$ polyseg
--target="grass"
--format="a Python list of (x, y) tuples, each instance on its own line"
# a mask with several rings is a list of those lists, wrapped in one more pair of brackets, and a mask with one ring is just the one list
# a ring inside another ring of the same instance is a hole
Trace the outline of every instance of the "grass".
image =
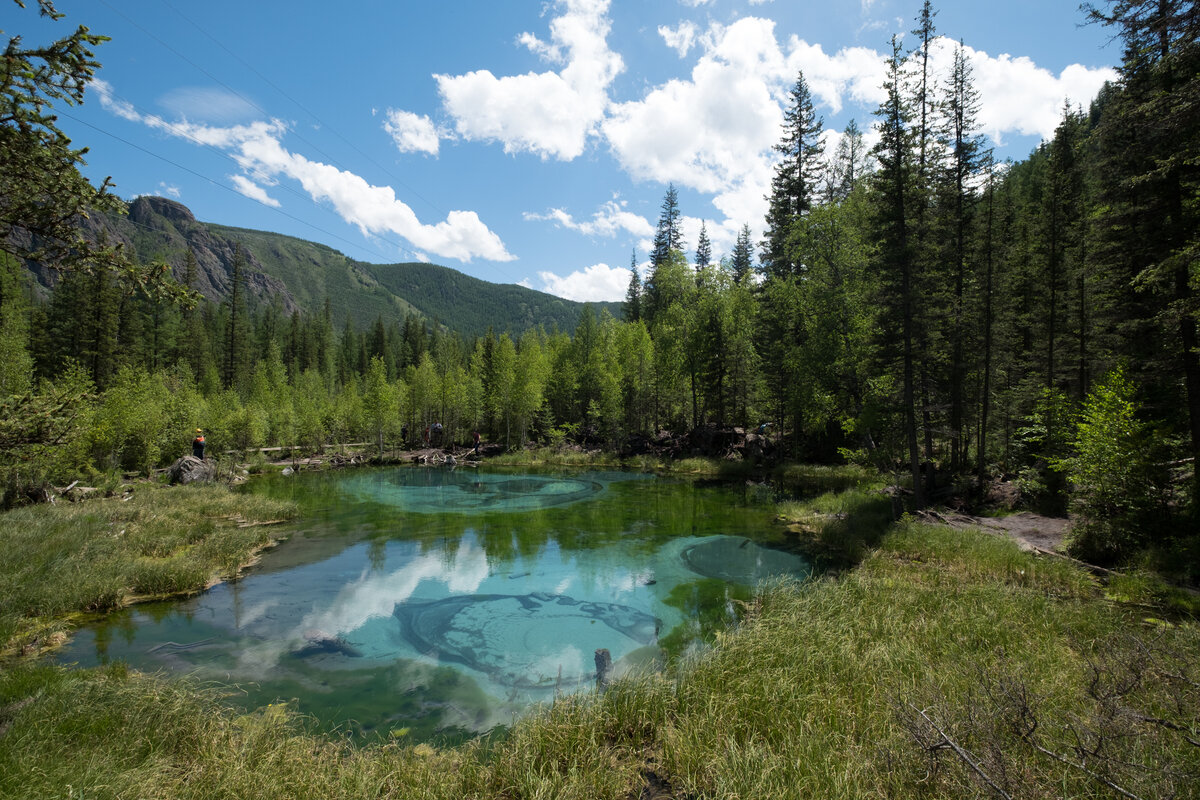
[[(222, 706), (216, 689), (112, 667), (80, 671), (14, 660), (0, 674), (0, 798), (72, 797), (121, 798), (489, 798), (1000, 797), (1200, 797), (1200, 710), (1200, 631), (1186, 604), (1152, 573), (1117, 576), (1102, 587), (1092, 575), (1069, 561), (1023, 553), (1009, 539), (893, 518), (892, 499), (870, 484), (780, 505), (780, 517), (830, 559), (859, 565), (832, 578), (762, 587), (739, 628), (721, 633), (715, 647), (663, 674), (633, 675), (600, 694), (568, 696), (521, 719), (502, 738), (443, 749), (394, 741), (362, 747), (314, 733), (315, 726), (281, 703), (245, 715)], [(0, 614), (27, 638), (30, 624), (127, 602), (140, 591), (171, 591), (235, 568), (268, 539), (269, 526), (237, 527), (232, 518), (266, 521), (288, 510), (222, 490), (139, 490), (133, 498), (5, 515)], [(709, 462), (678, 462), (700, 472)], [(835, 472), (802, 476), (843, 480)]]
[[(504, 740), (443, 750), (393, 743), (362, 748), (309, 734), (303, 719), (280, 704), (242, 715), (227, 710), (204, 688), (113, 668), (85, 671), (22, 664), (0, 673), (0, 797), (28, 797), (269, 798), (632, 798), (651, 785), (660, 797), (815, 797), (844, 798), (996, 796), (979, 773), (1014, 797), (1112, 797), (1105, 780), (1138, 797), (1200, 797), (1200, 749), (1186, 742), (1198, 736), (1200, 632), (1193, 620), (1147, 621), (1145, 607), (1113, 601), (1089, 575), (1070, 562), (1021, 553), (1012, 542), (985, 533), (927, 526), (905, 519), (880, 531), (859, 566), (836, 579), (765, 587), (741, 627), (721, 634), (715, 648), (669, 675), (647, 675), (617, 682), (604, 694), (567, 697), (517, 722)], [(823, 515), (831, 526), (851, 518), (873, 519), (878, 495), (863, 492), (819, 497), (795, 515)], [(949, 741), (970, 754), (979, 772), (956, 756)]]
[(59, 642), (75, 620), (87, 614), (107, 611), (140, 600), (198, 591), (216, 580), (234, 574), (278, 535), (268, 523), (294, 516), (292, 504), (235, 492), (220, 486), (163, 487), (140, 483), (131, 493), (120, 497), (21, 508), (0, 515), (0, 654), (31, 653)]

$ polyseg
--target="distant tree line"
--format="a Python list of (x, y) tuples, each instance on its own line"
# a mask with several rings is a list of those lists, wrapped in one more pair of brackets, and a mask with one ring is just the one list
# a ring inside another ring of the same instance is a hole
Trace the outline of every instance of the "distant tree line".
[[(869, 152), (858, 124), (849, 123), (830, 153), (803, 73), (791, 87), (761, 242), (744, 226), (731, 253), (715, 260), (705, 226), (688, 258), (676, 190), (667, 188), (645, 276), (634, 253), (623, 319), (587, 310), (574, 331), (493, 332), (470, 342), (417, 316), (337, 329), (330, 313), (285, 315), (275, 304), (248, 308), (237, 256), (229, 295), (219, 304), (196, 296), (194, 258), (179, 285), (164, 293), (136, 270), (71, 265), (45, 303), (31, 299), (12, 247), (0, 273), (0, 395), (13, 419), (0, 434), (11, 483), (83, 469), (149, 469), (173, 459), (195, 426), (207, 429), (213, 449), (371, 441), (379, 449), (441, 421), (451, 441), (467, 442), (473, 429), (509, 446), (573, 439), (621, 449), (632, 437), (711, 426), (767, 427), (790, 458), (861, 461), (906, 475), (917, 508), (950, 491), (978, 491), (995, 476), (1015, 476), (1025, 495), (1048, 509), (1074, 502), (1087, 551), (1098, 558), (1116, 558), (1195, 514), (1200, 464), (1200, 367), (1196, 339), (1200, 136), (1200, 18), (1194, 2), (1117, 0), (1085, 11), (1095, 23), (1113, 27), (1125, 47), (1120, 76), (1086, 109), (1065, 106), (1056, 132), (1023, 162), (998, 164), (984, 143), (971, 64), (960, 44), (945, 75), (931, 70), (935, 11), (925, 0), (909, 52), (894, 38), (887, 64), (886, 98), (876, 112), (879, 141)], [(79, 407), (67, 422), (61, 398), (71, 396)]]

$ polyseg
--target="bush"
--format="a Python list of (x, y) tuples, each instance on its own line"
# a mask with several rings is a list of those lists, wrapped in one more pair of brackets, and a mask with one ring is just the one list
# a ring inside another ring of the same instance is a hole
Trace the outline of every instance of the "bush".
[(1169, 494), (1167, 477), (1159, 465), (1163, 460), (1159, 442), (1149, 425), (1139, 420), (1134, 386), (1119, 368), (1110, 374), (1086, 399), (1074, 435), (1074, 456), (1056, 461), (1056, 465), (1065, 472), (1071, 484), (1071, 509), (1078, 516), (1071, 550), (1083, 558), (1104, 563), (1116, 562), (1150, 543), (1150, 534), (1165, 521)]

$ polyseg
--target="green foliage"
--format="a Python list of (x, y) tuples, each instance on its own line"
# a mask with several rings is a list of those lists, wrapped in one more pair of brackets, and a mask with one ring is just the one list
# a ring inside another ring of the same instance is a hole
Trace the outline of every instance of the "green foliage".
[(1164, 477), (1159, 465), (1162, 454), (1151, 427), (1139, 419), (1135, 386), (1119, 368), (1108, 375), (1086, 399), (1074, 433), (1074, 455), (1058, 462), (1072, 484), (1071, 506), (1078, 519), (1072, 544), (1073, 551), (1090, 560), (1110, 563), (1149, 543), (1151, 536), (1158, 532), (1164, 516)]
[(45, 628), (61, 629), (74, 613), (113, 609), (131, 601), (136, 595), (162, 595), (197, 591), (216, 575), (229, 575), (249, 560), (255, 551), (272, 541), (271, 527), (238, 524), (278, 520), (296, 513), (293, 506), (276, 500), (232, 493), (229, 489), (213, 486), (166, 489), (141, 484), (130, 498), (116, 498), (22, 508), (0, 515), (0, 526), (5, 532), (3, 555), (0, 559), (0, 652), (9, 653), (42, 638), (41, 646), (47, 646)]
[(1073, 403), (1062, 391), (1045, 388), (1039, 395), (1025, 424), (1016, 431), (1016, 442), (1025, 465), (1019, 474), (1019, 485), (1023, 494), (1042, 510), (1052, 513), (1061, 513), (1066, 499), (1066, 478), (1062, 459), (1068, 455), (1076, 410)]

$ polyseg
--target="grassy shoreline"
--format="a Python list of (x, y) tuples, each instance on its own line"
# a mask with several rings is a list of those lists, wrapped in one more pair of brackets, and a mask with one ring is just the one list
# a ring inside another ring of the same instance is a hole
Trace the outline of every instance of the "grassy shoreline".
[(102, 613), (139, 602), (193, 594), (233, 576), (254, 562), (262, 550), (277, 543), (280, 534), (273, 524), (292, 518), (297, 511), (292, 504), (235, 492), (224, 486), (167, 487), (142, 482), (120, 497), (90, 499), (79, 503), (32, 506), (9, 511), (0, 516), (0, 651), (0, 657), (35, 654), (58, 645), (74, 625), (89, 614)]
[(1112, 797), (1116, 786), (1136, 797), (1200, 797), (1200, 732), (1200, 633), (1195, 620), (1110, 596), (1091, 574), (1071, 562), (1028, 554), (998, 536), (890, 519), (890, 500), (874, 491), (831, 493), (779, 509), (805, 535), (836, 552), (860, 556), (859, 566), (830, 579), (765, 587), (745, 624), (720, 636), (717, 647), (673, 672), (617, 682), (607, 693), (567, 697), (518, 721), (505, 740), (442, 750), (397, 742), (364, 747), (309, 734), (304, 718), (279, 703), (245, 715), (221, 706), (215, 689), (123, 669), (70, 670), (21, 661), (0, 672), (0, 797), (270, 798), (345, 798), (923, 797), (1000, 796), (988, 783), (1015, 797)]

